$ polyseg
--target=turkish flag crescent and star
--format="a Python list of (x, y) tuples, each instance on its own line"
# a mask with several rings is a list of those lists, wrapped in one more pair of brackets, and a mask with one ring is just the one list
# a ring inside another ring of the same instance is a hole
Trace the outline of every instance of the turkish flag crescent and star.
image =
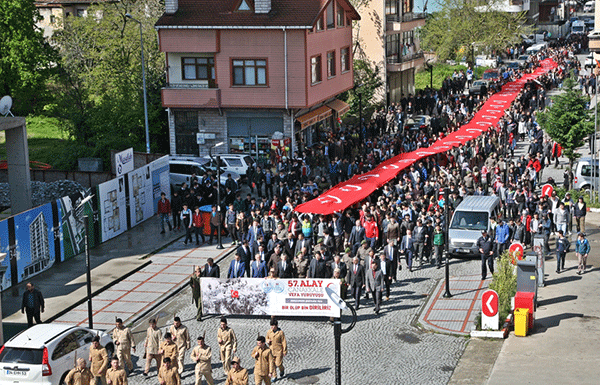
[(465, 144), (497, 124), (523, 87), (527, 81), (532, 80), (557, 67), (556, 63), (551, 59), (545, 59), (533, 73), (524, 75), (518, 80), (505, 84), (501, 91), (491, 96), (474, 116), (471, 121), (446, 137), (435, 142), (429, 147), (398, 155), (384, 162), (369, 172), (354, 177), (333, 187), (314, 199), (296, 207), (295, 211), (302, 213), (308, 213), (328, 215), (338, 211), (342, 211), (356, 203), (361, 201), (394, 178), (401, 172), (419, 160), (449, 150), (454, 147)]

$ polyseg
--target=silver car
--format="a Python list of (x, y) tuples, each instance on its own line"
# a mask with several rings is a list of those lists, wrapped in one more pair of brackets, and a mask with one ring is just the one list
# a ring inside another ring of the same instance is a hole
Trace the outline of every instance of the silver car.
[(497, 217), (500, 211), (500, 198), (492, 196), (468, 196), (459, 204), (454, 213), (449, 228), (449, 252), (452, 257), (475, 257), (479, 256), (479, 251), (477, 247), (477, 241), (481, 236), (483, 230), (490, 231), (490, 219)]

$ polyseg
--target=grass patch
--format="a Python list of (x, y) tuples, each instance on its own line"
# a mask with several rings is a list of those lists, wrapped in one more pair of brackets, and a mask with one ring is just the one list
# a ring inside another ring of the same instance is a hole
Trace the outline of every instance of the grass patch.
[[(440, 89), (442, 85), (443, 80), (452, 75), (454, 71), (467, 70), (467, 67), (463, 65), (452, 65), (444, 63), (436, 63), (433, 67), (433, 89)], [(415, 90), (422, 90), (430, 86), (431, 79), (431, 75), (429, 70), (423, 67), (415, 74)], [(475, 67), (475, 78), (477, 79), (481, 78), (483, 72), (490, 67)]]
[[(62, 121), (56, 118), (40, 116), (30, 116), (26, 118), (29, 153), (29, 157), (30, 161), (37, 161), (51, 165), (55, 169), (71, 169), (74, 167), (72, 159), (69, 155), (75, 143), (69, 136)], [(0, 136), (0, 159), (4, 160), (7, 159), (7, 151), (5, 135), (3, 131)]]

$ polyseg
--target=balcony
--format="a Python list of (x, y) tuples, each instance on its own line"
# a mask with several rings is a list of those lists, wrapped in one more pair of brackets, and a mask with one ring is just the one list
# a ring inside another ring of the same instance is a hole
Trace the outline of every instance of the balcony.
[(166, 87), (162, 88), (161, 93), (163, 107), (178, 108), (221, 108), (221, 90), (218, 88), (209, 88), (208, 85), (202, 84), (176, 83), (168, 83)]
[(404, 55), (396, 54), (387, 56), (387, 71), (392, 72), (398, 72), (407, 70), (412, 68), (416, 68), (424, 64), (424, 55), (422, 51), (411, 54)]
[(415, 28), (424, 26), (426, 14), (422, 13), (411, 12), (400, 15), (386, 15), (386, 31), (409, 31)]

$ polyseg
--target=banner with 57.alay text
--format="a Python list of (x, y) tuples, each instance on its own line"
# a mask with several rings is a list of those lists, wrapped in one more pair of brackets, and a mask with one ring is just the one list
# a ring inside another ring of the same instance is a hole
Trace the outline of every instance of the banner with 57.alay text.
[(340, 281), (336, 279), (284, 279), (250, 278), (220, 279), (216, 278), (201, 278), (202, 305), (204, 314), (235, 315), (303, 316), (334, 317), (340, 317), (339, 297), (340, 291)]

